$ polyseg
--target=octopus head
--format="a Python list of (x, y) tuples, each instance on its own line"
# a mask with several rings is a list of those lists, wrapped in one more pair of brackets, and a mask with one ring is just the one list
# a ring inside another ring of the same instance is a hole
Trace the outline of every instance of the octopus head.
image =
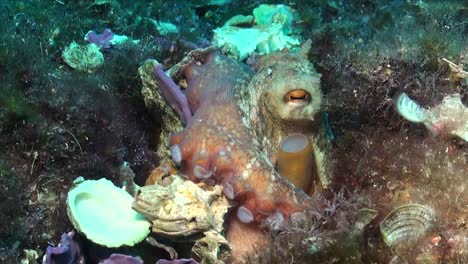
[(259, 91), (258, 95), (259, 106), (267, 116), (277, 122), (288, 123), (310, 123), (316, 121), (320, 109), (322, 97), (320, 86), (320, 75), (314, 69), (313, 65), (299, 53), (279, 52), (263, 58), (259, 65), (259, 69), (253, 79), (254, 85)]
[(320, 77), (317, 73), (313, 75), (302, 72), (297, 69), (292, 69), (284, 68), (278, 70), (276, 75), (271, 79), (273, 79), (271, 87), (264, 92), (263, 97), (265, 108), (275, 117), (285, 121), (291, 121), (306, 122), (315, 120), (318, 113), (319, 113), (321, 102), (320, 81)]

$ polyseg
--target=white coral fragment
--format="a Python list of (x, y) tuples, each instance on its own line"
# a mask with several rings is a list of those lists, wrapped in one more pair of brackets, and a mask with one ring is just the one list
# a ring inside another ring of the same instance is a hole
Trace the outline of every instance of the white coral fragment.
[[(293, 23), (297, 14), (293, 9), (284, 5), (261, 5), (254, 9), (254, 16), (235, 16), (227, 21), (224, 26), (214, 30), (214, 37), (213, 42), (216, 46), (220, 47), (227, 53), (236, 57), (240, 60), (244, 59), (254, 52), (262, 54), (268, 54), (274, 51), (280, 50), (284, 48), (291, 48), (300, 46), (299, 37), (294, 35)], [(253, 24), (249, 27), (245, 27), (245, 24)]]

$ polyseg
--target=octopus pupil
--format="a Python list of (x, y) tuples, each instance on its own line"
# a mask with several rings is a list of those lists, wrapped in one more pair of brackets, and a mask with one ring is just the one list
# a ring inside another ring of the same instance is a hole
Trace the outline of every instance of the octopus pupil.
[(309, 102), (310, 100), (310, 94), (303, 90), (294, 90), (287, 93), (286, 100), (288, 102), (301, 102), (299, 101)]
[(305, 99), (305, 96), (299, 97), (290, 96), (290, 100), (301, 100)]

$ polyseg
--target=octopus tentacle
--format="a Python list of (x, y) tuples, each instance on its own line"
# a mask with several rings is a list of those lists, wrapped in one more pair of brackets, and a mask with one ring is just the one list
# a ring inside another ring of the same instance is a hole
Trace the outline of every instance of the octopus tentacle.
[(165, 100), (166, 100), (171, 107), (179, 116), (184, 123), (186, 123), (191, 119), (192, 115), (187, 99), (185, 95), (179, 88), (175, 83), (164, 71), (161, 64), (156, 64), (154, 67), (154, 74), (159, 83), (159, 87)]
[(246, 146), (234, 144), (224, 144), (229, 141), (228, 136), (214, 133), (212, 129), (209, 130), (190, 122), (185, 131), (177, 136), (183, 135), (184, 139), (174, 138), (170, 141), (179, 143), (170, 147), (180, 152), (181, 162), (180, 171), (190, 179), (196, 182), (210, 180), (214, 183), (222, 185), (227, 198), (234, 200), (238, 203), (237, 216), (242, 223), (260, 222), (265, 219), (270, 219), (274, 226), (279, 226), (283, 224), (291, 213), (304, 210), (307, 204), (308, 196), (293, 186), (280, 176), (268, 162), (253, 151), (248, 151)]

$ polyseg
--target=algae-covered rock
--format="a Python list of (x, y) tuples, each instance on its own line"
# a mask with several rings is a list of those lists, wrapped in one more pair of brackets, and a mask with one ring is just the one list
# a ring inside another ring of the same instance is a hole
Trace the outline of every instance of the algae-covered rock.
[(90, 72), (94, 72), (98, 68), (104, 63), (104, 57), (101, 51), (100, 52), (100, 47), (92, 43), (85, 45), (80, 45), (73, 41), (69, 46), (64, 49), (62, 56), (66, 64), (75, 69), (82, 71)]

